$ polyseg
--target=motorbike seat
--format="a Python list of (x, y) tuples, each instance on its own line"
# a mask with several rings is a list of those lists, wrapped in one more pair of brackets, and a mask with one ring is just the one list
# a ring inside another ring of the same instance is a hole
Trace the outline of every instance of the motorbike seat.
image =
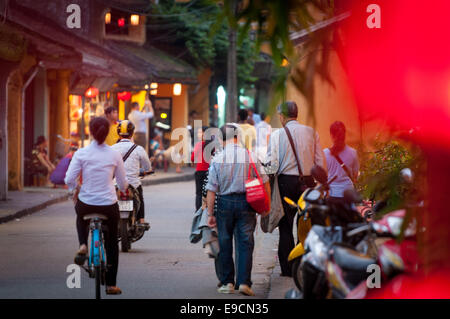
[(90, 220), (96, 218), (103, 220), (107, 220), (109, 218), (104, 215), (100, 214), (88, 214), (83, 217), (84, 220)]
[(366, 272), (368, 266), (372, 264), (376, 264), (376, 260), (350, 248), (335, 245), (333, 248), (334, 254), (333, 252), (334, 259), (337, 265), (339, 265), (342, 269), (346, 270), (362, 272)]

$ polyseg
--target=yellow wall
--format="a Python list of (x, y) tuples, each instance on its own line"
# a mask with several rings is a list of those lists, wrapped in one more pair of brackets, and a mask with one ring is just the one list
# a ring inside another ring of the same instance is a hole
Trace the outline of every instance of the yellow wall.
[(187, 127), (188, 121), (188, 108), (189, 110), (188, 91), (187, 93), (188, 85), (182, 85), (182, 91), (180, 96), (173, 96), (173, 84), (159, 84), (158, 87), (156, 97), (172, 97), (172, 130), (178, 128)]
[[(292, 82), (288, 82), (287, 89), (287, 100), (292, 100), (296, 102), (299, 108), (298, 122), (315, 127), (319, 134), (321, 142), (323, 148), (330, 147), (332, 143), (329, 131), (330, 125), (335, 121), (342, 121), (345, 125), (347, 129), (347, 143), (353, 147), (357, 147), (362, 142), (365, 146), (370, 147), (377, 134), (382, 134), (387, 131), (387, 126), (383, 123), (371, 120), (370, 114), (361, 114), (358, 109), (354, 95), (348, 82), (348, 80), (336, 53), (330, 53), (329, 71), (334, 83), (335, 89), (329, 83), (324, 81), (317, 75), (314, 80), (315, 90), (315, 126), (313, 120), (309, 113), (309, 108), (303, 95), (300, 93)], [(278, 116), (273, 116), (271, 123), (274, 127), (281, 127)]]

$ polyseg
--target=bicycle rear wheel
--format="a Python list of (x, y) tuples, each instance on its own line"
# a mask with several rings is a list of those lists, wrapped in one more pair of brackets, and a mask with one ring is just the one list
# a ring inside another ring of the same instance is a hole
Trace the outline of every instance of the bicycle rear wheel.
[(101, 277), (102, 275), (101, 270), (101, 266), (95, 266), (95, 285), (96, 295), (96, 299), (101, 299), (101, 290), (100, 288), (102, 279)]

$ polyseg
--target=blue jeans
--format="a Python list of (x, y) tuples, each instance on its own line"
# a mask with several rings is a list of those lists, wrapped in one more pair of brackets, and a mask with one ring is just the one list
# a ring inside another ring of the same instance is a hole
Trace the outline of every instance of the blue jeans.
[(219, 260), (219, 275), (221, 283), (225, 285), (229, 283), (235, 284), (235, 265), (233, 261), (233, 235), (235, 242), (237, 276), (236, 281), (236, 287), (242, 284), (251, 285), (251, 277), (252, 261), (254, 246), (254, 232), (256, 225), (256, 214), (247, 203), (245, 194), (241, 195), (231, 195), (219, 196), (217, 208), (216, 217), (220, 250), (218, 258)]

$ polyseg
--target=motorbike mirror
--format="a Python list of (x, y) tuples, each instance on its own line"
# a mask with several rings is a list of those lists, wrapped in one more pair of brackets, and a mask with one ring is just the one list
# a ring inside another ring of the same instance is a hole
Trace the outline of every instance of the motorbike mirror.
[(311, 170), (311, 174), (318, 182), (322, 184), (326, 184), (328, 180), (328, 176), (326, 172), (321, 166), (316, 165), (315, 164)]
[(283, 198), (285, 202), (289, 204), (290, 206), (297, 207), (297, 204), (287, 197), (285, 197)]
[(358, 203), (362, 202), (362, 199), (360, 195), (356, 190), (352, 189), (348, 189), (344, 191), (344, 198), (345, 202), (350, 203)]
[(407, 183), (412, 183), (414, 178), (414, 175), (411, 169), (409, 168), (405, 168), (400, 171), (400, 175), (403, 181)]

